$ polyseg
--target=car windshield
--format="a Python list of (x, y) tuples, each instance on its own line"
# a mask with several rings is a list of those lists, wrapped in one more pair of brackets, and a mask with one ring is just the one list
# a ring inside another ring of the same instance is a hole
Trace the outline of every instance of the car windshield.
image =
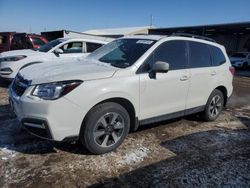
[(113, 66), (120, 68), (124, 68), (128, 67), (132, 65), (150, 48), (155, 42), (154, 40), (142, 39), (118, 39), (98, 49), (88, 56), (87, 59), (92, 60), (97, 60), (104, 63), (107, 63)]
[(234, 54), (230, 57), (242, 58), (246, 58), (247, 55), (244, 53), (236, 53)]
[(63, 39), (57, 39), (55, 40), (54, 40), (44, 45), (39, 48), (38, 47), (38, 51), (43, 52), (47, 52), (52, 49), (52, 48), (65, 41), (67, 40)]

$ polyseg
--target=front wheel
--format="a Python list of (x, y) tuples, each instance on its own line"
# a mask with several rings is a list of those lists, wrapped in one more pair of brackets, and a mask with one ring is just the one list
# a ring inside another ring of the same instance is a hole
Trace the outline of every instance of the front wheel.
[(110, 102), (106, 102), (108, 103), (103, 103), (96, 106), (91, 110), (87, 116), (86, 120), (83, 125), (80, 133), (80, 137), (81, 141), (88, 151), (94, 154), (101, 154), (106, 153), (112, 151), (118, 147), (122, 143), (126, 137), (129, 131), (130, 125), (130, 118), (128, 113), (126, 109), (120, 105), (116, 103)]
[(204, 120), (209, 121), (213, 121), (218, 118), (223, 108), (224, 104), (224, 97), (221, 91), (216, 89), (211, 93), (211, 94), (206, 104), (205, 109), (203, 113), (203, 116)]

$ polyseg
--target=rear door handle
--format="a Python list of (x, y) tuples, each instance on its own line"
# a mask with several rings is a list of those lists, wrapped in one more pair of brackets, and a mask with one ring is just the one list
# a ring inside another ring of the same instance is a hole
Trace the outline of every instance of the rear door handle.
[(181, 81), (185, 81), (188, 80), (188, 76), (184, 75), (186, 76), (182, 76), (180, 79)]
[(216, 71), (212, 71), (211, 74), (213, 76), (217, 74)]

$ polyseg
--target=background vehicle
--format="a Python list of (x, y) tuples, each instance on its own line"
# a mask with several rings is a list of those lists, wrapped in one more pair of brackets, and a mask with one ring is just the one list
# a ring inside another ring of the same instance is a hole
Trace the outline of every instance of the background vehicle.
[(11, 47), (11, 50), (26, 49), (35, 49), (35, 50), (39, 48), (43, 45), (49, 42), (48, 41), (45, 37), (39, 35), (33, 34), (18, 33), (13, 36)]
[(11, 48), (11, 44), (13, 36), (15, 32), (1, 32), (0, 35), (0, 53), (5, 51), (9, 51)]
[(247, 67), (250, 66), (250, 52), (238, 52), (236, 53), (235, 53), (230, 56), (230, 60), (232, 65), (233, 66), (237, 68), (241, 68), (245, 69), (249, 68)]
[(72, 62), (76, 58), (80, 57), (84, 57), (98, 48), (107, 43), (107, 42), (103, 41), (83, 39), (66, 39), (62, 38), (50, 42), (46, 44), (41, 47), (36, 51), (32, 50), (18, 50), (0, 53), (0, 77), (10, 80), (14, 78), (20, 69), (34, 64), (50, 61), (61, 61)]
[(0, 33), (0, 53), (5, 51), (23, 49), (37, 49), (41, 46), (49, 42), (48, 41), (45, 37), (44, 37), (40, 35), (32, 34), (21, 33), (9, 32), (2, 32), (4, 33)]
[(105, 45), (91, 54), (82, 63), (66, 64), (40, 64), (28, 67), (20, 71), (10, 88), (11, 103), (22, 125), (31, 133), (43, 138), (57, 140), (80, 139), (84, 146), (92, 153), (99, 154), (114, 150), (122, 143), (130, 130), (136, 130), (139, 125), (145, 124), (200, 112), (205, 121), (212, 121), (217, 118), (225, 105), (232, 92), (233, 69), (224, 47), (203, 37), (193, 36), (172, 36), (166, 37), (149, 35), (147, 36), (134, 36), (122, 38)]

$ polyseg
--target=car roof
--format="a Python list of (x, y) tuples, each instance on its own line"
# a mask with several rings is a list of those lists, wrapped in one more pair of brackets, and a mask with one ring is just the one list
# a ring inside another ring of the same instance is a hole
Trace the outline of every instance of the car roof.
[(104, 44), (109, 43), (107, 41), (95, 39), (91, 39), (77, 38), (59, 38), (57, 39), (64, 40), (64, 42), (67, 41), (76, 41), (91, 42)]
[(128, 39), (142, 39), (149, 40), (153, 40), (157, 41), (165, 37), (168, 37), (164, 35), (132, 35), (130, 36), (126, 36), (121, 38)]

